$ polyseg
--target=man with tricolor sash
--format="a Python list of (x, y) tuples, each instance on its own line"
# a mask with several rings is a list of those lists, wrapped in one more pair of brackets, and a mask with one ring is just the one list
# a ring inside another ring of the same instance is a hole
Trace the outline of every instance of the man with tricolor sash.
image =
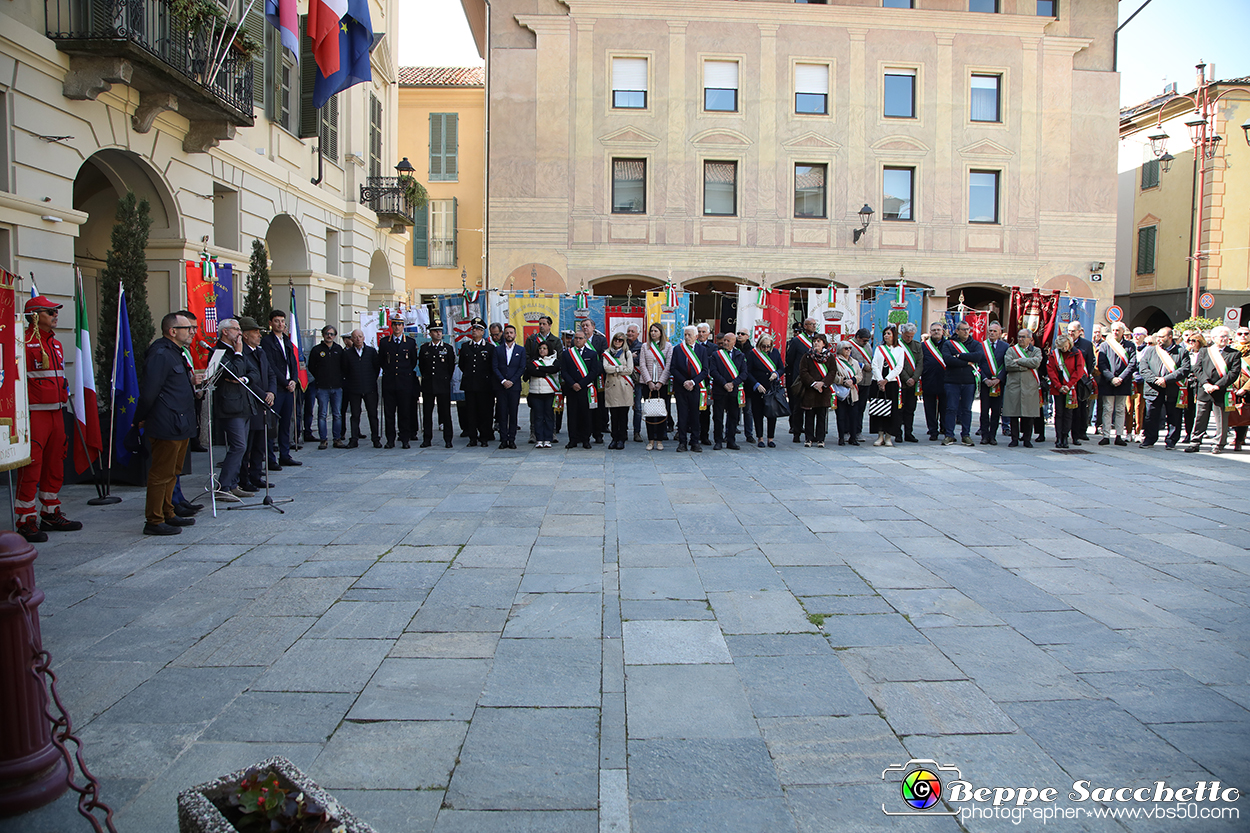
[(597, 383), (601, 373), (601, 365), (598, 352), (586, 343), (586, 335), (579, 330), (573, 333), (573, 344), (571, 348), (562, 352), (559, 361), (562, 388), (565, 398), (565, 408), (568, 418), (568, 442), (565, 448), (572, 449), (580, 445), (586, 449), (591, 449), (592, 411), (601, 408)]
[(941, 321), (930, 324), (928, 337), (922, 345), (924, 357), (921, 369), (921, 379), (922, 395), (925, 411), (927, 431), (930, 441), (937, 441), (940, 435), (944, 436), (949, 433), (946, 422), (945, 377), (946, 364), (943, 352), (946, 330)]
[(849, 342), (852, 358), (861, 365), (861, 375), (857, 382), (858, 398), (854, 405), (854, 412), (851, 419), (852, 438), (856, 440), (863, 429), (863, 419), (871, 393), (871, 387), (873, 379), (873, 351), (871, 345), (872, 334), (867, 328), (859, 328)]
[[(799, 365), (802, 358), (810, 352), (813, 346), (812, 337), (817, 332), (818, 322), (816, 318), (808, 318), (803, 321), (802, 330), (794, 335), (788, 342), (784, 359), (787, 391), (793, 391), (799, 375)], [(789, 427), (793, 443), (800, 443), (803, 431), (803, 416), (800, 408), (792, 406), (789, 418)]]
[(1128, 398), (1132, 391), (1133, 379), (1137, 369), (1136, 349), (1132, 342), (1124, 338), (1126, 328), (1122, 322), (1114, 322), (1108, 336), (1098, 348), (1097, 365), (1100, 380), (1099, 388), (1103, 435), (1098, 445), (1109, 445), (1114, 435), (1115, 446), (1127, 446), (1127, 441), (1123, 436), (1125, 429), (1125, 415)]
[(699, 415), (701, 408), (705, 406), (706, 393), (703, 386), (709, 377), (706, 367), (696, 348), (697, 327), (689, 326), (683, 330), (683, 341), (673, 349), (671, 357), (671, 377), (678, 411), (677, 437), (678, 441), (677, 452), (683, 452), (688, 449), (693, 452), (700, 452)]
[(721, 335), (721, 348), (711, 351), (708, 362), (712, 389), (715, 450), (720, 450), (724, 447), (734, 451), (740, 448), (735, 440), (741, 411), (745, 403), (746, 358), (736, 347), (736, 335), (731, 332)]
[[(710, 324), (705, 322), (697, 325), (697, 333), (695, 349), (705, 368), (708, 368), (719, 346), (712, 333)], [(701, 400), (701, 409), (698, 416), (699, 428), (699, 437), (701, 445), (709, 445), (711, 440), (712, 407), (709, 398), (710, 394), (709, 387), (711, 379), (709, 370), (709, 378), (702, 383), (703, 393)]]
[(1166, 327), (1157, 332), (1155, 345), (1146, 345), (1138, 355), (1138, 366), (1141, 373), (1146, 410), (1142, 448), (1149, 448), (1156, 444), (1162, 423), (1166, 423), (1165, 448), (1173, 449), (1179, 440), (1183, 421), (1182, 391), (1187, 391), (1186, 385), (1190, 372), (1190, 355), (1183, 345), (1174, 340), (1172, 328)]
[(918, 397), (923, 394), (922, 374), (923, 370), (924, 352), (920, 342), (914, 338), (918, 327), (913, 323), (903, 323), (899, 328), (901, 347), (906, 351), (904, 355), (904, 367), (899, 377), (900, 385), (900, 419), (896, 421), (896, 427), (895, 442), (919, 442), (914, 433), (913, 426)]
[(980, 445), (997, 445), (997, 433), (1002, 420), (1003, 392), (1006, 380), (1005, 357), (1010, 346), (1002, 338), (1002, 326), (996, 322), (988, 325), (986, 339), (982, 344), (983, 357), (979, 367), (981, 377), (980, 384), (980, 422), (979, 427)]
[(947, 432), (942, 444), (949, 445), (956, 443), (954, 433), (957, 426), (961, 429), (961, 443), (972, 447), (971, 432), (971, 409), (976, 389), (980, 381), (980, 365), (983, 359), (981, 343), (972, 338), (968, 321), (960, 321), (956, 324), (954, 336), (945, 341), (942, 354), (946, 363), (945, 378)]
[(1228, 394), (1229, 388), (1239, 377), (1241, 366), (1241, 355), (1231, 344), (1232, 337), (1230, 329), (1224, 325), (1211, 329), (1210, 335), (1211, 345), (1199, 349), (1192, 362), (1197, 405), (1191, 444), (1185, 448), (1186, 453), (1200, 451), (1201, 442), (1210, 421), (1211, 413), (1215, 414), (1216, 427), (1213, 454), (1221, 453), (1225, 447), (1229, 425), (1228, 413), (1234, 406)]

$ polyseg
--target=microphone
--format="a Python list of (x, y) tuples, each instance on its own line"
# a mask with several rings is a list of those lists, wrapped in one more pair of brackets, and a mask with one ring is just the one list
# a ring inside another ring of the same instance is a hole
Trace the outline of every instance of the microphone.
[(215, 350), (215, 347), (202, 340), (198, 340), (198, 344), (205, 349), (211, 352)]

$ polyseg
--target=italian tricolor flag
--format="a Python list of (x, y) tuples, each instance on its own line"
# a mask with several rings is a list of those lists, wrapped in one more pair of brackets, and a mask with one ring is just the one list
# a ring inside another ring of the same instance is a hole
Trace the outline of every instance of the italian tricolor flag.
[(78, 424), (74, 444), (74, 460), (76, 472), (83, 474), (100, 455), (102, 448), (92, 351), (81, 274), (75, 266), (76, 279), (75, 294), (75, 359), (71, 395), (75, 418)]

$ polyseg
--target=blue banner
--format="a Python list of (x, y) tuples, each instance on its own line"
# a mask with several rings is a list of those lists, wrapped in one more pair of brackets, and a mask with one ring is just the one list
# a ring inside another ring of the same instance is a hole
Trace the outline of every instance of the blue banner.
[(562, 295), (559, 300), (559, 314), (557, 323), (560, 332), (567, 330), (573, 330), (580, 327), (580, 321), (586, 318), (592, 319), (598, 332), (604, 332), (607, 297), (599, 296), (590, 296), (588, 309), (580, 310), (576, 309), (576, 296)]
[[(878, 289), (874, 300), (860, 300), (859, 327), (868, 329), (872, 335), (872, 344), (880, 344), (882, 330), (890, 322), (891, 304), (897, 297), (897, 289), (888, 288)], [(924, 330), (923, 321), (924, 291), (919, 289), (906, 289), (906, 306), (907, 322), (916, 324), (918, 330)]]
[(1073, 298), (1061, 299), (1058, 306), (1058, 318), (1057, 329), (1066, 331), (1066, 327), (1071, 320), (1079, 321), (1088, 339), (1092, 332), (1095, 321), (1097, 302), (1093, 299)]

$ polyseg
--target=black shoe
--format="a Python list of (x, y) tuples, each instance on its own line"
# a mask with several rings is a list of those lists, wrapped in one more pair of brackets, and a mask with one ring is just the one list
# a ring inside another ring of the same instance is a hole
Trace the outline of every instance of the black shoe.
[(500, 450), (504, 450), (508, 449), (508, 443), (505, 441), (500, 441), (498, 448)]
[(1013, 438), (1008, 445), (1009, 448), (1014, 448), (1019, 447), (1020, 444), (1018, 440)]
[(1152, 447), (1156, 444), (1154, 442), (1148, 443), (1143, 441), (1138, 447), (1143, 449)]
[(983, 435), (982, 436), (979, 442), (980, 445), (987, 445), (991, 444), (992, 440)]
[(643, 440), (642, 436), (640, 432), (634, 432), (633, 437), (633, 442), (642, 442)]
[(446, 448), (450, 449), (454, 446), (453, 445), (451, 441), (446, 441), (445, 446)]
[(154, 524), (146, 523), (143, 529), (143, 534), (150, 535), (166, 536), (180, 534), (182, 530), (176, 526), (172, 526), (167, 523)]
[(702, 445), (698, 444), (690, 446), (690, 451), (694, 452), (701, 453), (703, 449)]
[(32, 519), (18, 525), (16, 532), (21, 535), (30, 543), (39, 543), (46, 542), (48, 538), (47, 534), (39, 529), (35, 521)]
[(911, 434), (905, 436), (904, 441), (910, 443), (918, 443), (918, 438)]
[(773, 441), (768, 441), (767, 443), (767, 447), (770, 448), (775, 448), (777, 447), (775, 442)]
[(366, 439), (366, 435), (358, 433), (354, 435), (354, 439)]
[(793, 435), (792, 442), (797, 444), (801, 442), (800, 436), (796, 434), (797, 435)]
[(189, 505), (180, 503), (174, 506), (174, 512), (179, 517), (191, 517), (196, 513), (194, 509), (191, 509)]
[(81, 530), (83, 526), (81, 522), (69, 520), (58, 511), (54, 514), (41, 513), (41, 518), (39, 526), (40, 530), (45, 532), (50, 531), (64, 532)]
[(727, 443), (726, 448), (730, 450), (740, 450), (740, 446), (736, 443)]
[(838, 446), (844, 446), (845, 444), (845, 439), (840, 437), (838, 441)]
[(1108, 437), (1104, 437), (1098, 441), (1098, 446), (1103, 446), (1110, 445), (1111, 441)]
[(189, 445), (188, 447), (190, 452), (203, 453), (209, 451), (204, 445), (198, 442), (196, 442)]
[(706, 446), (711, 444), (711, 441), (705, 437), (701, 437), (699, 441), (701, 446)]
[(745, 440), (748, 444), (753, 444), (756, 442), (756, 438), (752, 436), (747, 436), (746, 435)]
[(603, 444), (604, 441), (602, 436), (598, 436), (594, 437), (594, 444)]
[(316, 442), (317, 439), (310, 430), (306, 430), (303, 434), (303, 442), (308, 443)]
[(401, 448), (404, 449), (410, 449), (410, 442), (408, 441), (403, 441), (401, 444)]
[(579, 444), (571, 441), (565, 445), (566, 450), (577, 448)]
[(1073, 446), (1079, 447), (1083, 444), (1081, 439), (1073, 439), (1070, 441)]
[(713, 449), (714, 451), (718, 451), (723, 450), (723, 447), (721, 443), (718, 442), (713, 445)]
[(425, 440), (420, 444), (419, 448), (428, 448), (432, 446), (432, 442), (429, 440)]
[(175, 516), (176, 517), (166, 519), (165, 524), (176, 527), (187, 527), (195, 525), (195, 518)]
[(857, 438), (851, 438), (848, 442), (849, 445), (855, 446), (859, 446), (860, 444)]
[(1127, 441), (1120, 437), (1116, 437), (1113, 443), (1117, 446), (1124, 447), (1128, 445)]
[(1024, 448), (1031, 449), (1034, 447), (1032, 441), (1028, 439), (1024, 439), (1022, 444)]
[(287, 467), (297, 467), (302, 466), (302, 462), (296, 460), (292, 458), (288, 457), (289, 458), (281, 458), (279, 461), (282, 466)]
[(1189, 445), (1184, 448), (1185, 453), (1194, 453), (1200, 451), (1200, 445)]
[(678, 443), (676, 450), (678, 452), (685, 452), (689, 449), (686, 443)]
[[(592, 444), (589, 442), (582, 442), (582, 447), (587, 450), (588, 450), (592, 448)], [(601, 440), (600, 443), (602, 442)]]
[(372, 445), (375, 449), (382, 448), (382, 442), (378, 439), (372, 439)]
[(387, 449), (392, 449), (396, 446), (395, 445), (393, 441), (389, 441), (385, 444), (384, 448)]
[(359, 447), (359, 441), (354, 439), (347, 443), (346, 448), (350, 449), (354, 449)]
[(996, 446), (998, 445), (998, 441), (996, 437), (991, 437), (988, 444)]
[(276, 488), (276, 485), (272, 483), (268, 483), (264, 481), (256, 481), (244, 486), (245, 490), (256, 492), (264, 491), (267, 488)]
[(765, 441), (761, 440), (757, 442), (757, 448), (765, 448), (767, 447), (767, 443)]
[(267, 470), (271, 472), (281, 472), (283, 467), (279, 464), (270, 463), (267, 467)]
[(467, 447), (473, 448), (478, 446), (478, 443), (476, 439), (470, 439), (470, 440)]

